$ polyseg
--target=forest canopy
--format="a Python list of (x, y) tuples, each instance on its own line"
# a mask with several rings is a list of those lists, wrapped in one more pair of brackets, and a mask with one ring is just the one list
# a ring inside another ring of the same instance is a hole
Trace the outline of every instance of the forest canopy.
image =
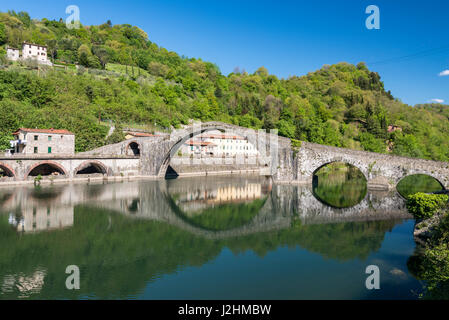
[[(108, 127), (98, 119), (119, 123), (151, 124), (159, 128), (176, 128), (192, 119), (205, 121), (216, 120), (257, 129), (278, 129), (280, 135), (294, 139), (347, 148), (439, 160), (449, 161), (449, 106), (430, 104), (411, 106), (403, 103), (386, 90), (379, 74), (368, 69), (364, 63), (354, 65), (344, 62), (333, 65), (325, 65), (321, 69), (306, 75), (280, 79), (263, 67), (252, 73), (237, 71), (224, 76), (215, 64), (198, 59), (185, 57), (165, 49), (150, 41), (148, 35), (138, 27), (127, 24), (115, 25), (110, 21), (98, 26), (83, 26), (79, 29), (68, 29), (63, 21), (31, 19), (28, 13), (10, 11), (0, 15), (0, 151), (8, 148), (12, 132), (19, 127), (64, 128), (76, 133), (76, 151), (85, 151), (105, 144)], [(50, 60), (67, 68), (36, 70), (36, 66), (8, 62), (5, 57), (7, 47), (20, 48), (24, 41), (47, 46)]]

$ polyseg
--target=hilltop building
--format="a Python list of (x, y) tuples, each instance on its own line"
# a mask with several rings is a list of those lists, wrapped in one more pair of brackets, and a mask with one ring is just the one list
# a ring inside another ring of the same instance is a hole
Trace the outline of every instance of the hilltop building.
[(16, 61), (19, 60), (20, 56), (20, 50), (15, 48), (9, 48), (11, 47), (7, 48), (7, 58), (12, 61)]
[(9, 142), (12, 148), (11, 153), (16, 154), (30, 155), (31, 154), (74, 155), (75, 151), (75, 135), (67, 130), (47, 129), (34, 129), (22, 128), (13, 133), (15, 140)]
[(24, 42), (22, 46), (21, 55), (19, 49), (13, 48), (7, 48), (7, 58), (12, 61), (27, 60), (34, 60), (41, 64), (52, 66), (51, 62), (48, 58), (47, 47), (41, 45)]

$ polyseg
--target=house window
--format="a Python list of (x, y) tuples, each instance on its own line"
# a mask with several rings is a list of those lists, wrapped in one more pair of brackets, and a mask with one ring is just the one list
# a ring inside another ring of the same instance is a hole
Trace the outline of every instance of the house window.
[(52, 141), (52, 136), (48, 136), (48, 141)]
[(52, 147), (48, 147), (48, 153), (51, 154), (52, 152)]
[(34, 147), (34, 153), (37, 154), (38, 152), (38, 147)]
[(36, 134), (34, 137), (35, 142), (36, 141), (38, 140), (38, 136)]

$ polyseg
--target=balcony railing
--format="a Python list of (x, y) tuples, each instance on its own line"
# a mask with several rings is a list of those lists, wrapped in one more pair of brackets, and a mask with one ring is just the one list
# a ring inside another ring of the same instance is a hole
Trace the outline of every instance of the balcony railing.
[(18, 145), (26, 145), (27, 143), (27, 141), (25, 140), (21, 140), (20, 139), (16, 140), (10, 141), (11, 148), (15, 148)]

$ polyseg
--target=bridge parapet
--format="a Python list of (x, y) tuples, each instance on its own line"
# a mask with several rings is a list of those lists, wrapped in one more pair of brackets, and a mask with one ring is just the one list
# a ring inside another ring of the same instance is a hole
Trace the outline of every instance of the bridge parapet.
[(354, 150), (346, 149), (303, 142), (297, 154), (296, 160), (297, 168), (295, 180), (302, 182), (311, 183), (313, 175), (318, 169), (327, 164), (334, 162), (342, 162), (350, 164), (358, 168), (365, 176), (369, 184), (376, 184), (387, 183), (390, 188), (395, 187), (400, 180), (408, 175), (419, 174), (425, 174), (433, 177), (439, 181), (445, 188), (449, 188), (449, 162), (444, 162), (404, 157)]

